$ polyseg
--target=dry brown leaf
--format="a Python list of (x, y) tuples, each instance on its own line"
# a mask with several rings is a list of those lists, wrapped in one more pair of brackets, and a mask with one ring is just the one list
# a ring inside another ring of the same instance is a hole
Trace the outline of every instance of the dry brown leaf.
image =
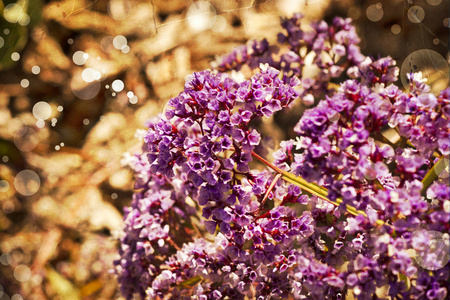
[(48, 232), (46, 234), (43, 240), (42, 245), (38, 250), (33, 262), (32, 266), (32, 270), (38, 271), (43, 269), (47, 263), (58, 251), (58, 245), (61, 239), (62, 231), (58, 228), (54, 227)]
[(166, 20), (165, 25), (158, 28), (158, 32), (155, 36), (132, 43), (130, 47), (135, 51), (142, 54), (142, 60), (146, 61), (150, 60), (157, 55), (184, 44), (190, 40), (194, 34), (192, 30), (188, 30), (185, 20), (180, 16), (171, 16)]
[(44, 19), (49, 20), (55, 20), (65, 27), (74, 30), (83, 30), (99, 32), (114, 35), (116, 34), (116, 29), (117, 25), (116, 21), (109, 16), (98, 12), (89, 10), (91, 7), (87, 1), (77, 1), (67, 0), (60, 2), (53, 2), (49, 4), (44, 8), (43, 15)]
[(74, 229), (87, 223), (91, 230), (101, 230), (105, 228), (111, 231), (119, 230), (122, 226), (122, 215), (112, 205), (104, 201), (100, 192), (96, 187), (86, 187), (78, 192), (63, 198), (58, 199), (50, 196), (42, 196), (37, 202), (33, 204), (33, 212), (39, 217), (61, 225), (65, 227)]

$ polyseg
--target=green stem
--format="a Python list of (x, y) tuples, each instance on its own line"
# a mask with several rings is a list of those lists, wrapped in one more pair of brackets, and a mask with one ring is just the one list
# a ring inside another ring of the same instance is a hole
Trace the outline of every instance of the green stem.
[[(310, 183), (301, 177), (288, 172), (281, 169), (277, 167), (259, 155), (252, 151), (252, 156), (281, 175), (284, 180), (299, 187), (304, 191), (316, 196), (321, 199), (336, 206), (338, 206), (344, 201), (340, 198), (336, 199), (336, 201), (333, 201), (327, 198), (328, 194), (327, 189), (318, 185), (314, 183)], [(367, 215), (364, 211), (358, 210), (356, 208), (346, 204), (346, 210), (351, 214), (356, 216), (361, 215), (367, 218)], [(387, 225), (384, 221), (380, 220), (376, 220), (376, 224), (381, 225), (379, 226)]]
[(431, 184), (448, 165), (448, 158), (447, 161), (443, 155), (427, 173), (423, 179), (422, 181), (423, 187), (421, 191), (422, 196), (423, 195), (425, 194), (427, 189)]

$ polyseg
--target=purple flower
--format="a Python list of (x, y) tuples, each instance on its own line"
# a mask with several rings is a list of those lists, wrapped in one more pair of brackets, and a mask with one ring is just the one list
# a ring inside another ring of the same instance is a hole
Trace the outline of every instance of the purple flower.
[[(330, 25), (323, 21), (314, 22), (308, 30), (301, 27), (302, 14), (296, 14), (291, 18), (282, 20), (283, 33), (278, 35), (279, 48), (264, 41), (251, 41), (220, 60), (213, 71), (197, 72), (188, 77), (183, 92), (169, 100), (165, 114), (149, 122), (141, 153), (126, 158), (135, 173), (135, 191), (131, 205), (124, 210), (124, 235), (120, 238), (119, 259), (114, 262), (122, 294), (129, 300), (136, 294), (153, 299), (193, 297), (199, 299), (342, 299), (351, 291), (355, 299), (372, 299), (378, 289), (388, 289), (391, 298), (414, 299), (445, 299), (448, 295), (449, 266), (442, 262), (436, 247), (448, 243), (436, 241), (434, 233), (448, 233), (450, 218), (450, 190), (436, 164), (445, 162), (449, 151), (450, 88), (434, 96), (419, 74), (409, 74), (410, 91), (404, 92), (394, 84), (398, 79), (397, 63), (390, 57), (375, 59), (362, 55), (357, 45), (360, 40), (350, 19), (334, 18)], [(304, 112), (294, 129), (297, 139), (283, 141), (273, 153), (274, 163), (269, 163), (256, 154), (266, 151), (260, 129), (261, 119), (281, 114), (299, 100), (309, 105), (318, 104)], [(304, 79), (302, 73), (310, 56), (317, 75)], [(247, 65), (255, 74), (247, 80), (234, 72)], [(339, 89), (329, 82), (342, 79)], [(419, 254), (415, 257), (410, 256), (413, 250)]]

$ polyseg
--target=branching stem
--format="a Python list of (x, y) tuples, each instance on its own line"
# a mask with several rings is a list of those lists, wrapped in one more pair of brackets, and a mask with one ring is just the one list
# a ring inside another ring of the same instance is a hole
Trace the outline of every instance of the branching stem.
[[(290, 183), (300, 187), (304, 191), (316, 196), (321, 199), (336, 206), (338, 206), (344, 201), (340, 198), (336, 199), (336, 201), (333, 201), (327, 198), (328, 193), (327, 189), (316, 184), (307, 182), (306, 180), (289, 172), (283, 170), (277, 167), (259, 155), (252, 151), (252, 156), (281, 175), (281, 178)], [(346, 204), (346, 210), (351, 214), (356, 216), (361, 215), (367, 218), (367, 215), (364, 211), (358, 210), (354, 207)], [(381, 226), (386, 225), (390, 226), (381, 220), (377, 220), (376, 224)]]

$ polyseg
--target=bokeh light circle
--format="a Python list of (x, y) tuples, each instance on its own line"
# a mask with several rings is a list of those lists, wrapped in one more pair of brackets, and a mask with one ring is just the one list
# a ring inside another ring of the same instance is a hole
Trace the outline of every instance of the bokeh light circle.
[(17, 52), (13, 52), (11, 55), (11, 59), (14, 61), (18, 61), (20, 58), (20, 54)]
[(0, 300), (11, 300), (11, 299), (8, 294), (4, 293), (2, 297), (1, 296)]
[(7, 253), (4, 253), (0, 255), (0, 262), (1, 264), (6, 266), (11, 264), (12, 260), (12, 258), (11, 254)]
[(32, 67), (31, 71), (34, 75), (38, 75), (39, 74), (41, 70), (39, 66), (36, 65)]
[(442, 2), (442, 0), (426, 0), (426, 1), (429, 5), (436, 6), (441, 4)]
[(113, 45), (116, 49), (120, 50), (127, 46), (127, 40), (125, 36), (121, 35), (117, 35), (113, 40)]
[(52, 113), (52, 109), (50, 105), (47, 102), (43, 101), (39, 101), (34, 105), (32, 110), (33, 116), (37, 119), (45, 120), (49, 118), (50, 117)]
[(415, 260), (424, 269), (433, 271), (439, 269), (443, 267), (449, 262), (450, 258), (450, 243), (449, 234), (436, 231), (428, 230), (417, 230), (412, 233), (413, 247), (416, 252)]
[(24, 13), (18, 21), (19, 24), (23, 26), (27, 26), (30, 22), (30, 18), (29, 15), (25, 14)]
[(450, 28), (450, 18), (445, 18), (443, 21), (444, 28), (445, 27)]
[(29, 267), (25, 265), (22, 264), (17, 266), (14, 269), (14, 275), (15, 279), (21, 282), (25, 282), (29, 280), (31, 277), (31, 271)]
[(9, 214), (13, 212), (14, 212), (15, 208), (15, 205), (13, 201), (11, 200), (7, 200), (7, 201), (3, 203), (2, 208), (2, 209), (5, 214)]
[(399, 34), (401, 31), (401, 26), (397, 24), (395, 24), (391, 26), (391, 32), (394, 34)]
[(24, 88), (28, 88), (30, 84), (29, 80), (27, 79), (22, 79), (20, 83), (21, 87)]
[(103, 37), (100, 43), (100, 46), (102, 50), (106, 53), (110, 53), (114, 48), (113, 43), (114, 37), (110, 36), (106, 36), (104, 37)]
[(188, 23), (191, 28), (196, 31), (203, 31), (209, 29), (213, 25), (214, 25), (216, 14), (215, 8), (207, 1), (197, 1), (191, 5), (188, 9), (186, 17), (187, 17)]
[(36, 126), (39, 128), (44, 128), (45, 126), (45, 121), (41, 119), (38, 119), (36, 122)]
[(0, 179), (0, 192), (7, 192), (9, 189), (9, 185), (8, 181), (2, 179), (1, 181)]
[(89, 54), (82, 51), (77, 51), (73, 54), (72, 58), (73, 62), (77, 65), (81, 65), (85, 64), (88, 58), (89, 58)]
[(138, 97), (137, 96), (133, 96), (129, 98), (129, 102), (132, 104), (136, 104), (138, 101)]
[(37, 145), (39, 142), (39, 137), (37, 133), (33, 128), (29, 127), (25, 127), (19, 131), (14, 137), (14, 143), (15, 145), (20, 151), (25, 152), (29, 152), (33, 150)]
[(71, 84), (71, 89), (75, 96), (83, 100), (89, 100), (94, 98), (100, 92), (101, 86), (100, 81), (96, 80), (95, 80), (91, 82), (87, 82), (82, 78), (82, 74), (83, 73), (79, 72), (72, 77)]
[(4, 45), (4, 41), (3, 37), (0, 36), (0, 47), (1, 49)]
[(366, 10), (366, 15), (369, 20), (373, 22), (377, 22), (381, 20), (384, 14), (384, 13), (381, 2), (376, 4), (373, 4), (369, 6)]
[(112, 89), (116, 92), (119, 92), (123, 90), (124, 88), (124, 84), (122, 80), (116, 79), (118, 80), (114, 80), (111, 85)]
[(446, 60), (442, 55), (435, 51), (430, 49), (422, 49), (415, 51), (406, 57), (402, 64), (400, 68), (400, 75), (401, 81), (405, 89), (409, 90), (409, 83), (407, 77), (407, 73), (413, 73), (422, 72), (422, 76), (425, 78), (430, 78), (431, 73), (440, 78), (448, 83), (448, 78), (449, 66)]
[(6, 5), (3, 10), (3, 15), (4, 19), (10, 23), (18, 23), (23, 26), (24, 26), (28, 25), (30, 21), (30, 17), (27, 15), (23, 6), (18, 4), (19, 3), (11, 3), (7, 5)]
[(87, 68), (83, 70), (81, 75), (83, 80), (88, 83), (92, 82), (101, 78), (101, 73), (91, 68)]
[(122, 53), (127, 54), (125, 53), (129, 53), (130, 49), (131, 48), (127, 45), (124, 46), (120, 49)]
[(39, 190), (40, 186), (40, 179), (37, 173), (31, 170), (21, 170), (16, 176), (14, 180), (14, 185), (18, 193), (19, 193), (24, 196), (30, 196), (34, 194)]
[(425, 12), (423, 8), (419, 6), (415, 5), (417, 6), (413, 6), (410, 8), (409, 9), (407, 13), (408, 20), (413, 23), (418, 23), (422, 22), (425, 17)]
[(227, 21), (223, 16), (219, 15), (217, 15), (213, 21), (214, 21), (212, 25), (211, 23), (211, 27), (212, 31), (219, 33), (224, 31), (226, 29), (227, 25)]

